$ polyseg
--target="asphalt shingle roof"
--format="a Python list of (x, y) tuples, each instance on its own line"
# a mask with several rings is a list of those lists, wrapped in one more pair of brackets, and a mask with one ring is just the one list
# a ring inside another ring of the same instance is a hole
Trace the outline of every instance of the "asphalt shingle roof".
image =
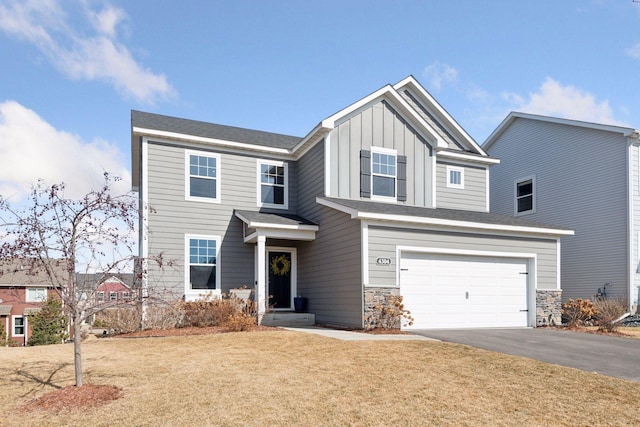
[(276, 148), (291, 149), (303, 139), (299, 137), (274, 133), (216, 124), (168, 116), (131, 110), (131, 119), (132, 127), (142, 128), (182, 134), (206, 138), (210, 138)]
[(236, 210), (235, 212), (248, 220), (248, 221), (253, 222), (265, 223), (277, 225), (286, 225), (290, 226), (292, 225), (296, 226), (301, 225), (318, 225), (310, 221), (297, 215), (282, 213), (268, 213), (243, 210)]

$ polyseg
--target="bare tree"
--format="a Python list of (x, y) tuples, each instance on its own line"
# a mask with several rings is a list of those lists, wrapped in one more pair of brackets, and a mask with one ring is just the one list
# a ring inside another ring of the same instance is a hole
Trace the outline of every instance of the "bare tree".
[(116, 303), (109, 301), (102, 302), (92, 297), (91, 290), (80, 289), (75, 271), (90, 268), (105, 272), (121, 271), (124, 266), (132, 267), (134, 260), (133, 251), (137, 237), (135, 233), (138, 215), (138, 201), (132, 194), (112, 195), (111, 184), (119, 179), (104, 173), (104, 184), (78, 199), (65, 198), (65, 184), (47, 185), (41, 180), (33, 187), (26, 204), (19, 208), (12, 208), (8, 202), (0, 196), (0, 229), (3, 242), (0, 248), (0, 259), (13, 259), (28, 264), (32, 271), (45, 275), (58, 292), (63, 302), (65, 312), (69, 317), (73, 332), (75, 376), (76, 386), (83, 386), (81, 339), (81, 323), (94, 314)]

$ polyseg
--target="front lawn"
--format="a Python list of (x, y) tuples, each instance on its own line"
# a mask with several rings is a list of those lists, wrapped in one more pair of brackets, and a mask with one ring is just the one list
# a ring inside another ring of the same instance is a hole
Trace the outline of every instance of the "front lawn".
[(440, 425), (546, 425), (640, 425), (640, 384), (522, 358), (490, 352), (456, 344), (427, 341), (340, 341), (309, 334), (279, 330), (158, 338), (110, 338), (84, 342), (85, 383), (112, 385), (122, 388), (124, 397), (97, 408), (78, 409), (57, 414), (41, 410), (25, 412), (18, 409), (31, 399), (73, 383), (72, 345), (19, 348), (0, 348), (0, 426), (58, 425), (99, 426), (128, 425), (321, 426), (351, 425), (366, 426), (390, 425), (407, 426)]

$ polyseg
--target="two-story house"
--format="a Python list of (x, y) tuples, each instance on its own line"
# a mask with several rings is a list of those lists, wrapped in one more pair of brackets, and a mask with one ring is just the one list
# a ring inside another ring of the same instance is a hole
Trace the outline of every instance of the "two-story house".
[(525, 219), (489, 213), (489, 168), (500, 161), (488, 155), (412, 76), (394, 85), (387, 85), (321, 121), (302, 138), (132, 111), (132, 171), (134, 188), (138, 190), (144, 211), (141, 220), (140, 256), (145, 260), (160, 253), (177, 268), (159, 268), (154, 262), (147, 262), (142, 292), (191, 300), (207, 293), (219, 294), (244, 286), (252, 287), (263, 313), (267, 303), (275, 313), (292, 310), (295, 295), (307, 297), (309, 310), (319, 323), (361, 327), (376, 297), (400, 293), (415, 320), (413, 328), (532, 326), (560, 321), (560, 238), (574, 233), (568, 229), (548, 226)]
[[(15, 345), (27, 345), (31, 336), (29, 321), (29, 315), (39, 310), (42, 302), (46, 300), (50, 295), (59, 295), (58, 290), (53, 285), (43, 269), (34, 267), (34, 263), (18, 259), (0, 261), (0, 324), (5, 333), (4, 337)], [(52, 263), (52, 267), (61, 278), (66, 271), (63, 265)]]
[(561, 225), (575, 230), (575, 235), (563, 240), (561, 267), (563, 298), (591, 298), (601, 295), (626, 298), (631, 312), (637, 307), (640, 282), (640, 131), (633, 128), (585, 122), (516, 112), (511, 112), (482, 146), (488, 153), (501, 158), (502, 163), (492, 169), (491, 192), (491, 211), (503, 214)]

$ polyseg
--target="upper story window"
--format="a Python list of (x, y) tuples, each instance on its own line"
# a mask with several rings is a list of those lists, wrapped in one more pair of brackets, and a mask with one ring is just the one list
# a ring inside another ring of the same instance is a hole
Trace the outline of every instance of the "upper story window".
[(219, 293), (218, 274), (219, 238), (211, 236), (200, 236), (186, 235), (187, 252), (185, 273), (186, 289), (187, 299), (195, 299), (201, 294), (205, 294), (209, 292)]
[(447, 176), (447, 187), (451, 188), (464, 189), (464, 168), (460, 167), (451, 166), (447, 166), (446, 170)]
[(535, 199), (535, 176), (520, 179), (515, 181), (515, 214), (517, 215), (535, 212), (536, 208)]
[(396, 179), (397, 175), (396, 156), (395, 152), (386, 152), (372, 151), (372, 195), (388, 198), (396, 198)]
[(109, 294), (109, 300), (112, 301), (117, 301), (117, 292), (113, 291), (110, 291)]
[(104, 302), (105, 298), (105, 293), (104, 291), (101, 291), (97, 292), (97, 301), (100, 302)]
[(216, 154), (187, 150), (185, 152), (186, 199), (211, 202), (220, 202), (220, 156)]
[(43, 302), (46, 298), (46, 288), (26, 288), (26, 302)]
[(288, 209), (288, 164), (285, 162), (258, 160), (257, 167), (258, 178), (257, 189), (258, 198), (257, 202), (258, 206)]
[(372, 151), (366, 150), (360, 150), (360, 197), (365, 198), (370, 198), (385, 201), (398, 201), (402, 202), (407, 201), (407, 157), (404, 155), (397, 155), (395, 150), (380, 148), (373, 148)]

